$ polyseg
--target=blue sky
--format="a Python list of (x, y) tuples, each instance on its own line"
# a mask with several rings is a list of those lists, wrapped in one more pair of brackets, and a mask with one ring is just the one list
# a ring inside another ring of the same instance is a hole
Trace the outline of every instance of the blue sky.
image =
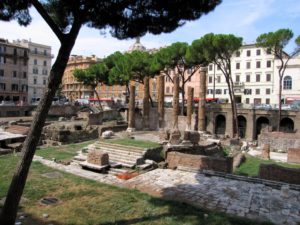
[[(153, 35), (147, 35), (141, 38), (141, 43), (147, 48), (156, 48), (168, 45), (177, 41), (190, 43), (194, 40), (199, 38), (207, 33), (230, 33), (243, 38), (245, 44), (254, 43), (257, 36), (263, 33), (273, 31), (282, 28), (288, 28), (294, 31), (294, 36), (300, 35), (300, 4), (299, 0), (224, 0), (215, 10), (195, 21), (186, 23), (184, 26), (169, 34)], [(100, 57), (106, 56), (116, 51), (126, 51), (130, 45), (134, 43), (134, 40), (126, 40), (120, 41), (112, 37), (108, 34), (106, 35), (100, 34), (100, 31), (85, 27), (81, 31), (79, 35), (74, 48), (71, 54), (84, 55), (88, 56), (94, 54)], [(15, 22), (0, 22), (1, 38), (5, 38), (11, 41), (17, 39), (27, 39), (31, 38), (32, 41), (52, 46), (53, 55), (57, 55), (59, 44), (58, 40), (39, 15), (32, 9), (33, 22), (26, 28), (20, 26)], [(285, 51), (291, 52), (295, 46), (292, 40)]]

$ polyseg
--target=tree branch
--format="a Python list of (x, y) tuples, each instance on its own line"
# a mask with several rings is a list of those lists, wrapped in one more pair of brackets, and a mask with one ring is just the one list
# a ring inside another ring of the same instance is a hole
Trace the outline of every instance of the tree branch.
[(64, 40), (64, 35), (62, 31), (61, 31), (57, 25), (52, 19), (46, 11), (42, 5), (38, 0), (30, 0), (32, 4), (36, 9), (41, 16), (42, 16), (45, 21), (49, 26), (51, 29), (55, 34), (62, 44), (63, 38)]

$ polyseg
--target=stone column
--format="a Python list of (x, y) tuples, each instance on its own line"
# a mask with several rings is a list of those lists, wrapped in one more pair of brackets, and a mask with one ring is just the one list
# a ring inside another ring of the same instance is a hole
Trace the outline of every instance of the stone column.
[(205, 112), (206, 94), (206, 82), (207, 68), (205, 67), (201, 67), (200, 70), (200, 88), (199, 95), (198, 114), (198, 131), (203, 132), (207, 131), (206, 130), (205, 117)]
[(149, 77), (145, 77), (144, 80), (144, 90), (143, 107), (143, 124), (144, 130), (148, 130), (149, 128), (149, 121), (150, 105), (149, 101), (150, 97), (149, 86)]
[(129, 106), (128, 108), (129, 112), (128, 125), (127, 132), (133, 132), (135, 129), (135, 87), (134, 85), (130, 85), (130, 93)]
[(178, 131), (178, 120), (179, 104), (179, 78), (178, 74), (176, 74), (173, 79), (174, 83), (174, 87), (173, 100), (173, 129), (177, 129)]
[(194, 88), (190, 87), (188, 87), (188, 91), (187, 106), (187, 119), (186, 124), (187, 122), (187, 126), (186, 130), (191, 131), (192, 129), (192, 120), (193, 108), (194, 92)]
[(158, 96), (158, 117), (159, 129), (165, 128), (164, 127), (164, 98), (165, 80), (165, 76), (160, 75), (160, 76), (157, 77), (157, 84)]

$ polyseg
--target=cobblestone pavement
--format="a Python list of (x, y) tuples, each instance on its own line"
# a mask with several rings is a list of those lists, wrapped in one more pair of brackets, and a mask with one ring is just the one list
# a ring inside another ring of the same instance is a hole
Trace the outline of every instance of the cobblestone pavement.
[(288, 185), (284, 185), (279, 189), (274, 188), (261, 184), (229, 179), (215, 176), (207, 176), (197, 173), (165, 169), (157, 169), (131, 179), (127, 181), (121, 180), (112, 175), (99, 174), (84, 170), (75, 165), (65, 166), (36, 156), (35, 159), (48, 166), (83, 177), (109, 184), (130, 188), (134, 188), (152, 195), (169, 199), (183, 201), (202, 208), (224, 212), (242, 217), (246, 217), (252, 219), (268, 220), (276, 224), (295, 225), (300, 222), (300, 192), (295, 190), (291, 190)]

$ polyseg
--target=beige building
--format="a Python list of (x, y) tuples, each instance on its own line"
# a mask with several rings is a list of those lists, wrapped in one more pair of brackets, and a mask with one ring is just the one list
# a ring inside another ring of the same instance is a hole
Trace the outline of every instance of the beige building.
[(80, 82), (77, 81), (74, 76), (73, 73), (75, 69), (86, 69), (97, 62), (99, 59), (95, 56), (93, 55), (89, 57), (84, 56), (72, 55), (69, 59), (68, 63), (63, 76), (62, 81), (62, 88), (61, 92), (65, 97), (71, 101), (75, 101), (77, 99), (85, 99), (94, 97), (94, 91), (91, 87), (84, 85)]
[(51, 53), (51, 46), (35, 43), (24, 39), (22, 40), (17, 40), (13, 43), (26, 47), (29, 51), (28, 72), (28, 103), (32, 103), (36, 101), (36, 99), (41, 97), (45, 90), (48, 81), (48, 77), (51, 69), (51, 63), (53, 56)]
[(27, 94), (28, 88), (27, 84), (28, 74), (28, 49), (17, 44), (8, 42), (8, 40), (0, 39), (0, 101), (13, 101), (17, 104), (27, 102)]

